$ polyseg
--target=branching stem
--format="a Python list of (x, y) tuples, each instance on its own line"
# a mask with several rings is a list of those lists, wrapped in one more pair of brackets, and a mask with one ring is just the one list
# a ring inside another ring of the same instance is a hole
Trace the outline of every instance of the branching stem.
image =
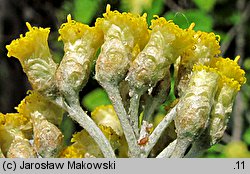
[(130, 117), (130, 123), (132, 126), (136, 137), (138, 138), (139, 136), (139, 118), (138, 114), (140, 102), (141, 94), (140, 94), (136, 92), (135, 92), (131, 98), (130, 101), (129, 113)]
[(147, 143), (145, 147), (144, 148), (144, 152), (140, 155), (143, 157), (147, 157), (152, 149), (159, 139), (161, 135), (168, 126), (173, 120), (176, 115), (176, 108), (178, 104), (163, 118), (163, 119), (157, 126), (149, 137), (148, 145)]
[(140, 151), (139, 145), (137, 144), (137, 140), (135, 134), (131, 125), (130, 125), (127, 113), (123, 105), (122, 99), (120, 94), (118, 86), (108, 85), (101, 84), (106, 91), (113, 105), (119, 119), (124, 132), (125, 137), (127, 141), (129, 149), (129, 156), (132, 157), (139, 157)]
[(66, 102), (62, 103), (61, 100), (57, 100), (56, 102), (69, 113), (69, 116), (75, 121), (81, 125), (89, 134), (95, 141), (98, 145), (102, 152), (105, 158), (116, 158), (114, 151), (111, 146), (108, 140), (104, 135), (100, 129), (90, 117), (84, 112), (79, 103), (78, 100), (69, 102), (69, 104), (65, 103)]

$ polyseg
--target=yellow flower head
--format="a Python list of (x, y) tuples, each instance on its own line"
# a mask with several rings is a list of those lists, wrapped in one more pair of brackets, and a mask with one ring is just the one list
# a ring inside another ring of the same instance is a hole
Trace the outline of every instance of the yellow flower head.
[(125, 13), (121, 13), (115, 10), (116, 11), (111, 11), (110, 9), (110, 5), (107, 5), (106, 11), (107, 12), (103, 14), (104, 18), (98, 18), (96, 21), (95, 25), (100, 28), (106, 33), (112, 25), (118, 26), (122, 31), (124, 33), (124, 37), (127, 37), (127, 39), (131, 39), (130, 38), (131, 33), (134, 38), (134, 44), (131, 46), (135, 46), (137, 44), (139, 45), (141, 50), (144, 46), (145, 46), (149, 38), (148, 27), (146, 20), (146, 14), (142, 15), (143, 16), (136, 15), (129, 13), (123, 12)]
[(114, 109), (112, 105), (107, 105), (105, 106), (100, 106), (96, 108), (95, 109), (91, 114), (92, 118), (96, 123), (99, 126), (106, 127), (110, 127), (118, 136), (122, 136), (123, 135), (123, 131), (118, 118)]
[(193, 26), (191, 25), (189, 29), (187, 31), (191, 36), (192, 34), (195, 40), (195, 44), (194, 47), (192, 51), (194, 53), (190, 54), (190, 53), (186, 55), (182, 56), (182, 61), (181, 59), (182, 64), (186, 67), (193, 68), (191, 67), (195, 64), (201, 63), (199, 64), (205, 64), (210, 61), (211, 58), (215, 57), (221, 53), (219, 43), (220, 39), (219, 36), (214, 34), (215, 33), (210, 33), (198, 31), (196, 33), (193, 29), (192, 31)]
[(9, 129), (12, 128), (22, 129), (26, 127), (30, 120), (29, 117), (26, 116), (22, 114), (18, 113), (10, 113), (4, 114), (0, 113), (0, 127), (4, 126), (4, 127)]
[(209, 33), (205, 32), (197, 31), (195, 35), (194, 36), (195, 39), (197, 39), (197, 43), (196, 47), (197, 54), (200, 54), (201, 56), (210, 57), (214, 57), (215, 55), (219, 55), (221, 53), (220, 48), (220, 44), (219, 46), (220, 39), (219, 35), (215, 35), (213, 32)]
[(193, 49), (195, 42), (194, 38), (192, 33), (188, 32), (188, 30), (184, 30), (180, 28), (178, 28), (180, 27), (172, 22), (174, 21), (168, 21), (164, 18), (163, 17), (159, 17), (155, 15), (154, 17), (157, 18), (151, 21), (151, 25), (150, 28), (152, 29), (152, 33), (160, 32), (164, 37), (165, 43), (166, 46), (171, 45), (168, 49), (165, 49), (165, 55), (171, 55), (174, 59), (174, 60), (179, 56), (185, 54), (191, 54), (187, 52), (191, 52), (188, 50), (193, 50)]
[(184, 30), (183, 30), (177, 25), (172, 22), (174, 21), (168, 21), (164, 18), (162, 17), (158, 17), (157, 15), (153, 16), (156, 18), (151, 21), (151, 24), (150, 29), (152, 29), (152, 33), (161, 32), (161, 33), (164, 37), (166, 43), (169, 44), (176, 40), (176, 39), (180, 38), (183, 33)]
[(26, 24), (28, 28), (29, 31), (24, 35), (26, 36), (20, 35), (20, 39), (13, 40), (10, 45), (7, 45), (6, 47), (8, 51), (8, 57), (12, 56), (17, 58), (22, 62), (26, 59), (32, 57), (48, 57), (50, 54), (47, 39), (48, 41), (48, 37), (50, 30), (49, 28), (33, 27), (27, 22)]
[(220, 73), (215, 69), (215, 68), (200, 64), (195, 64), (193, 67), (192, 71), (203, 71), (204, 70), (208, 72), (214, 72), (218, 74)]
[[(174, 22), (170, 20), (168, 22), (164, 17), (160, 17), (156, 15), (154, 15), (154, 18), (156, 19), (151, 20), (151, 24), (150, 29), (154, 30), (155, 29), (162, 31), (162, 33), (166, 32), (173, 33), (173, 34), (178, 36), (183, 30), (181, 28), (180, 29), (178, 25), (174, 24)], [(171, 37), (173, 36), (168, 36)], [(167, 38), (167, 35), (166, 36)]]
[(217, 58), (213, 58), (210, 63), (210, 66), (215, 68), (220, 72), (221, 76), (221, 82), (222, 84), (225, 83), (238, 91), (239, 90), (240, 90), (241, 85), (243, 85), (246, 81), (245, 75), (245, 71), (242, 69), (240, 67), (237, 62), (239, 60), (239, 56), (237, 56), (234, 61), (228, 58), (225, 58), (227, 59), (221, 57)]
[(86, 38), (90, 41), (88, 42), (93, 42), (93, 47), (96, 47), (100, 45), (103, 41), (103, 35), (100, 29), (99, 29), (95, 27), (90, 27), (87, 25), (75, 21), (71, 19), (71, 15), (68, 15), (67, 18), (67, 22), (61, 25), (60, 29), (59, 30), (60, 37), (57, 39), (62, 40), (64, 41), (62, 42), (69, 42), (73, 43), (77, 40), (82, 38)]
[(81, 153), (80, 149), (77, 148), (73, 145), (71, 145), (69, 146), (62, 151), (60, 155), (60, 158), (83, 158), (83, 154)]
[(82, 131), (75, 133), (72, 138), (71, 141), (73, 143), (72, 145), (80, 151), (82, 152), (80, 153), (84, 155), (83, 156), (87, 153), (96, 157), (103, 157), (102, 153), (99, 147), (92, 137), (90, 136), (86, 130), (82, 130)]
[(54, 124), (58, 125), (61, 123), (64, 111), (64, 110), (59, 107), (48, 100), (37, 92), (33, 91), (29, 91), (30, 94), (24, 98), (18, 106), (18, 107), (14, 108), (21, 114), (24, 115), (29, 118), (31, 117), (31, 114), (37, 111), (39, 112), (46, 117), (46, 119), (53, 123)]

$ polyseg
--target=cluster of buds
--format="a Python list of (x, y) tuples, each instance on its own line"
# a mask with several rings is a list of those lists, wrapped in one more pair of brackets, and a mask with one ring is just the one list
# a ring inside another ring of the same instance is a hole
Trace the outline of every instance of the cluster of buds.
[[(153, 130), (147, 131), (145, 125), (152, 125), (148, 118), (154, 113), (155, 105), (161, 105), (168, 96), (171, 80), (170, 66), (174, 65), (175, 94), (178, 99), (175, 108), (171, 113), (174, 119), (176, 135), (176, 141), (172, 157), (183, 157), (188, 146), (193, 143), (204, 143), (202, 137), (209, 137), (208, 147), (215, 144), (222, 138), (231, 112), (234, 99), (241, 86), (246, 80), (245, 73), (237, 64), (239, 57), (234, 60), (220, 57), (219, 37), (214, 34), (194, 30), (193, 22), (188, 29), (183, 29), (162, 17), (155, 16), (149, 27), (146, 21), (147, 14), (137, 15), (110, 10), (109, 4), (103, 17), (97, 19), (94, 28), (75, 21), (68, 14), (67, 21), (59, 29), (59, 40), (63, 40), (65, 53), (60, 63), (55, 63), (48, 47), (48, 39), (49, 29), (33, 27), (28, 23), (26, 24), (29, 30), (25, 35), (7, 45), (8, 55), (18, 58), (33, 88), (31, 94), (25, 98), (17, 108), (17, 113), (11, 114), (0, 114), (0, 132), (1, 142), (0, 155), (10, 157), (101, 157), (140, 157), (140, 154), (149, 154), (152, 145), (163, 132), (170, 122), (167, 114), (155, 129), (158, 133)], [(108, 93), (113, 105), (97, 107), (90, 118), (80, 107), (78, 94), (86, 84), (91, 71), (91, 66), (95, 63), (95, 78)], [(72, 144), (66, 147), (63, 143), (63, 135), (59, 128), (62, 121), (62, 116), (66, 112), (85, 129), (73, 135)], [(95, 62), (96, 54), (99, 47), (101, 50)], [(138, 115), (141, 115), (141, 122)]]
[[(181, 152), (184, 153), (187, 146), (196, 141), (206, 147), (213, 145), (219, 141), (222, 137), (226, 128), (230, 113), (231, 113), (234, 99), (241, 86), (246, 80), (244, 76), (245, 72), (241, 69), (237, 63), (239, 56), (234, 60), (226, 59), (220, 57), (216, 58), (212, 58), (209, 62), (205, 63), (207, 65), (194, 65), (188, 84), (183, 95), (180, 99), (177, 109), (177, 115), (175, 121), (177, 136), (177, 144), (176, 148), (180, 148), (185, 149)], [(185, 154), (177, 154), (181, 151), (177, 150), (175, 155), (182, 156)], [(200, 136), (204, 133), (203, 137)], [(207, 141), (205, 143), (201, 141)]]
[(0, 132), (1, 138), (1, 149), (3, 153), (6, 157), (13, 158), (32, 158), (40, 156), (43, 157), (57, 157), (63, 145), (63, 135), (61, 131), (57, 127), (61, 123), (64, 111), (59, 107), (49, 101), (38, 93), (33, 91), (21, 102), (16, 109), (18, 113), (0, 114), (1, 118)]

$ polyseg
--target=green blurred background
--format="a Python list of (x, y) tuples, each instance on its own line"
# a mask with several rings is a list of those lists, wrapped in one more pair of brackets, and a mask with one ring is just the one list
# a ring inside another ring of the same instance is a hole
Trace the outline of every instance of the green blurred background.
[[(6, 57), (7, 53), (5, 45), (10, 43), (13, 39), (18, 38), (20, 34), (25, 33), (27, 29), (24, 22), (29, 21), (31, 25), (51, 28), (51, 33), (49, 39), (49, 44), (56, 61), (59, 62), (63, 54), (63, 47), (62, 43), (57, 41), (58, 35), (57, 31), (62, 23), (66, 21), (67, 14), (71, 14), (75, 20), (91, 25), (92, 27), (97, 17), (101, 17), (105, 10), (107, 4), (111, 4), (112, 10), (126, 11), (142, 14), (146, 12), (148, 15), (148, 24), (154, 15), (164, 16), (167, 20), (172, 20), (183, 28), (187, 28), (192, 22), (196, 23), (195, 30), (200, 30), (219, 34), (221, 38), (221, 43), (222, 56), (233, 58), (237, 55), (241, 55), (240, 64), (246, 72), (247, 80), (250, 76), (250, 12), (250, 2), (247, 0), (61, 0), (0, 0), (0, 112), (4, 113), (11, 112), (15, 112), (14, 107), (25, 97), (27, 90), (31, 89), (26, 77), (17, 59), (11, 59)], [(250, 109), (249, 105), (250, 93), (250, 81), (248, 80), (237, 97), (235, 103), (233, 112), (229, 122), (228, 128), (220, 144), (214, 146), (205, 153), (203, 157), (250, 157)], [(80, 94), (83, 106), (87, 110), (92, 111), (96, 106), (109, 103), (106, 93), (102, 90), (93, 77), (93, 72), (87, 85)], [(174, 97), (168, 97), (166, 104), (171, 102)]]

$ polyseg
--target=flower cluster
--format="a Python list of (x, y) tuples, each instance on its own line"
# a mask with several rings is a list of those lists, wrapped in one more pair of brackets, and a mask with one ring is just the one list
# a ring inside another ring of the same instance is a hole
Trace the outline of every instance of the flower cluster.
[[(97, 19), (94, 28), (75, 21), (68, 14), (67, 21), (59, 29), (59, 40), (63, 41), (65, 53), (60, 63), (55, 63), (47, 43), (50, 29), (33, 27), (27, 22), (28, 32), (7, 45), (8, 55), (18, 58), (33, 88), (32, 92), (23, 100), (17, 108), (17, 113), (7, 114), (0, 114), (0, 121), (1, 155), (8, 157), (57, 157), (75, 158), (90, 157), (147, 157), (154, 146), (171, 122), (172, 128), (177, 132), (173, 137), (177, 139), (158, 155), (160, 156), (171, 157), (183, 157), (188, 145), (193, 144), (190, 154), (196, 152), (198, 147), (207, 148), (216, 143), (222, 138), (232, 109), (234, 98), (246, 80), (245, 73), (238, 65), (238, 56), (234, 60), (220, 57), (219, 37), (213, 33), (195, 31), (193, 22), (188, 29), (182, 29), (172, 21), (168, 21), (162, 17), (155, 16), (149, 27), (146, 21), (147, 14), (138, 15), (110, 10), (109, 4), (103, 17)], [(95, 78), (106, 91), (113, 105), (96, 107), (90, 118), (80, 105), (79, 98), (79, 93), (87, 83), (93, 63), (96, 62), (95, 67)], [(175, 94), (178, 99), (172, 109), (153, 130), (151, 122), (155, 109), (165, 101), (169, 92), (171, 80), (170, 65), (174, 65)], [(63, 119), (63, 115), (68, 115), (85, 129), (74, 134), (69, 145), (64, 144), (64, 135), (59, 128)], [(100, 47), (100, 51), (95, 62), (97, 51)], [(33, 140), (32, 144), (29, 140)]]

